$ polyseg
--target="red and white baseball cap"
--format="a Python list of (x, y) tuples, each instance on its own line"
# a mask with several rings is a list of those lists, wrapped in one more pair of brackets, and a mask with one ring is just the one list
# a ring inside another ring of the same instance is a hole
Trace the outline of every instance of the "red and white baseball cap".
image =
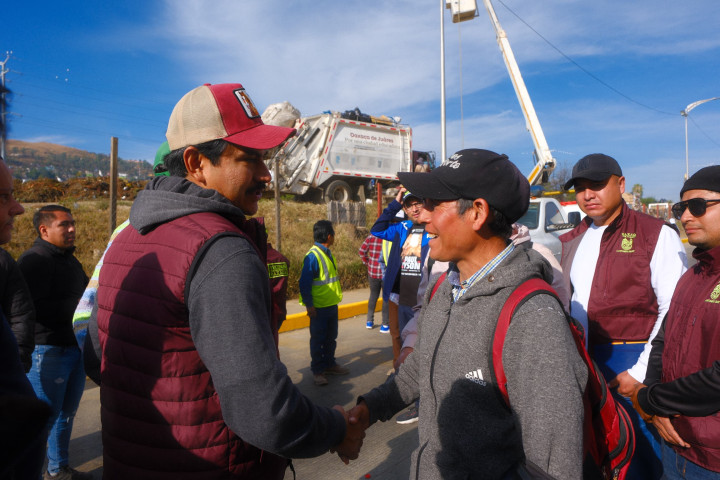
[(196, 145), (213, 140), (222, 139), (239, 146), (259, 150), (264, 150), (276, 147), (295, 134), (295, 129), (264, 124), (256, 107), (241, 84), (206, 84), (192, 90), (181, 98), (174, 108), (170, 117), (166, 136), (171, 151), (191, 145)]

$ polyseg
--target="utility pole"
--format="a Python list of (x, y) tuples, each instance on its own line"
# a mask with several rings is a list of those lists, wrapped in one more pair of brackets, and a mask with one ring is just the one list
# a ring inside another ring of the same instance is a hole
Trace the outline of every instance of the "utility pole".
[(118, 137), (111, 137), (110, 171), (109, 186), (110, 213), (109, 226), (109, 233), (111, 236), (116, 227), (117, 215), (117, 191), (118, 169)]
[(7, 122), (6, 103), (5, 74), (9, 71), (6, 67), (6, 63), (9, 61), (12, 51), (6, 51), (6, 57), (4, 61), (0, 63), (0, 84), (2, 88), (0, 91), (0, 124), (3, 125), (2, 132), (0, 139), (0, 158), (1, 156), (4, 160), (6, 156), (6, 140)]

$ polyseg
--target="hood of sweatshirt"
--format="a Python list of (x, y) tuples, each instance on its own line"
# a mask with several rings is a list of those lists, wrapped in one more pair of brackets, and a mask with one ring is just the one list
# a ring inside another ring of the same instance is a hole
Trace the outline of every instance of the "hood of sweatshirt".
[(130, 223), (139, 233), (145, 234), (152, 230), (159, 225), (190, 214), (204, 212), (211, 212), (219, 214), (238, 224), (246, 220), (242, 210), (235, 206), (226, 198), (215, 190), (203, 188), (181, 177), (169, 176), (160, 176), (152, 179), (138, 195), (132, 206), (129, 217)]

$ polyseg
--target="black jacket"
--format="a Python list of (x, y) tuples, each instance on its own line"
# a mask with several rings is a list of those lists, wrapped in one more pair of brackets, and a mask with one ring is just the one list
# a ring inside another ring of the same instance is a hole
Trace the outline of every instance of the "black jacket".
[(32, 299), (26, 283), (16, 262), (6, 250), (0, 248), (0, 304), (17, 342), (21, 361), (25, 369), (25, 372), (29, 371), (31, 364), (31, 358), (34, 347), (35, 311)]
[(72, 325), (73, 314), (88, 282), (88, 278), (79, 262), (73, 255), (74, 249), (61, 249), (38, 237), (32, 246), (18, 258), (18, 264), (30, 290), (36, 312), (35, 345), (47, 345), (68, 346), (77, 344)]

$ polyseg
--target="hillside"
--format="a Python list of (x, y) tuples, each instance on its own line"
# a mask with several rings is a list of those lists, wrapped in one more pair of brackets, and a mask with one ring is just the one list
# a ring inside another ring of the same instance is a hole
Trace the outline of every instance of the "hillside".
[[(107, 176), (109, 172), (109, 155), (89, 152), (69, 147), (48, 143), (34, 143), (15, 140), (8, 140), (6, 151), (6, 162), (12, 170), (14, 177), (23, 180), (33, 180), (41, 178), (46, 178), (64, 181), (72, 178), (85, 177), (96, 177)], [(142, 160), (126, 160), (118, 158), (118, 173), (120, 177), (130, 181), (145, 180), (152, 176), (152, 165)]]

